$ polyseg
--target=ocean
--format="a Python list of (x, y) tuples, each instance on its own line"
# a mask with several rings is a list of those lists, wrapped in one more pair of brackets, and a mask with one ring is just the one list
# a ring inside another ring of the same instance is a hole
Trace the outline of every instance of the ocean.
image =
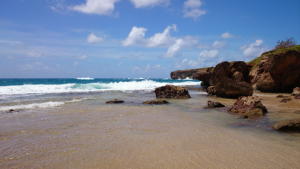
[[(141, 78), (131, 79), (127, 78), (107, 79), (83, 77), (85, 78), (51, 79), (0, 79), (0, 168), (300, 168), (300, 133), (285, 133), (274, 131), (270, 126), (284, 114), (274, 109), (266, 116), (256, 120), (245, 120), (221, 110), (209, 109), (204, 109), (208, 100), (218, 101), (229, 107), (234, 103), (235, 99), (226, 99), (209, 96), (204, 92), (197, 90), (188, 90), (192, 98), (188, 99), (166, 99), (170, 104), (160, 105), (144, 105), (142, 102), (156, 99), (153, 89), (168, 84), (200, 88), (200, 81), (187, 79), (180, 80)], [(123, 100), (124, 104), (108, 104), (104, 102), (116, 99)]]

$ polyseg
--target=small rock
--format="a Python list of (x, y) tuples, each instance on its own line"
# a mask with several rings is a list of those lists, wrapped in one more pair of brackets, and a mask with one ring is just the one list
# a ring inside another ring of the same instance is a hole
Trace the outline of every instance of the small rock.
[(287, 96), (279, 95), (275, 97), (278, 98), (286, 97)]
[(165, 104), (169, 103), (165, 100), (153, 100), (149, 101), (143, 102), (143, 104)]
[(297, 94), (295, 97), (295, 99), (300, 99), (300, 94)]
[(115, 99), (116, 100), (107, 101), (106, 104), (115, 104), (124, 103), (124, 101), (123, 100), (119, 100)]
[(293, 89), (292, 97), (293, 96), (295, 96), (300, 94), (300, 87), (297, 87)]
[(224, 105), (218, 102), (214, 102), (209, 100), (207, 103), (209, 105), (203, 108), (215, 108), (226, 107)]
[(285, 120), (281, 121), (274, 125), (273, 124), (273, 128), (276, 130), (285, 131), (295, 131), (299, 132), (300, 130), (300, 117), (299, 119)]
[(240, 96), (237, 101), (229, 108), (228, 112), (231, 113), (236, 114), (244, 118), (253, 118), (262, 116), (266, 114), (267, 112), (267, 111), (266, 107), (265, 107), (257, 96)]
[(10, 109), (10, 110), (5, 113), (12, 113), (16, 110), (13, 109)]
[(284, 98), (286, 99), (282, 99), (281, 102), (282, 103), (286, 103), (292, 100), (289, 98)]

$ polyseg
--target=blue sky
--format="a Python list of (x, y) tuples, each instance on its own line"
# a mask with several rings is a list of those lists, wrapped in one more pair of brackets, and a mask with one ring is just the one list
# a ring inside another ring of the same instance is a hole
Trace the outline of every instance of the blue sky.
[(284, 40), (292, 36), (300, 44), (300, 0), (253, 0), (249, 1), (227, 0), (103, 0), (0, 0), (0, 78), (67, 78), (82, 77), (105, 78), (169, 78), (171, 71), (213, 66), (222, 61), (230, 61), (237, 60), (248, 61), (258, 56), (265, 51), (273, 49), (278, 40)]

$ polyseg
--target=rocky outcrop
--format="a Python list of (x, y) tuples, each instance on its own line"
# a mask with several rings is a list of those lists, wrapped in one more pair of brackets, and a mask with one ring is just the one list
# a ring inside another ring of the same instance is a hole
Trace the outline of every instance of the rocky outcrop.
[(208, 105), (205, 107), (203, 108), (215, 108), (226, 107), (224, 105), (218, 102), (214, 102), (209, 100), (207, 103)]
[(297, 94), (295, 97), (295, 99), (300, 99), (300, 94)]
[(249, 80), (248, 73), (249, 75), (249, 67), (245, 62), (241, 61), (234, 62), (230, 63), (226, 61), (219, 63), (215, 68), (205, 72), (198, 73), (195, 77), (195, 78), (199, 80), (207, 83), (214, 87), (208, 87), (207, 92), (211, 95), (216, 95), (222, 97), (233, 97), (246, 96), (250, 96), (253, 94), (253, 90), (251, 86), (247, 81)]
[(266, 114), (267, 112), (267, 111), (266, 107), (265, 107), (257, 96), (251, 96), (245, 97), (247, 96), (240, 96), (237, 101), (229, 108), (228, 112), (231, 113), (236, 114), (244, 118), (254, 118), (262, 116)]
[(295, 96), (300, 94), (300, 87), (297, 87), (293, 89), (292, 97), (293, 96)]
[(165, 100), (153, 100), (149, 101), (143, 102), (143, 104), (165, 104), (169, 103)]
[(115, 99), (116, 100), (107, 101), (106, 104), (115, 104), (124, 103), (124, 101), (123, 100), (119, 100)]
[(191, 98), (187, 89), (183, 88), (185, 87), (170, 85), (166, 85), (155, 89), (155, 93), (157, 98), (169, 98), (182, 99)]
[(299, 119), (285, 120), (281, 121), (274, 125), (273, 124), (273, 128), (276, 130), (285, 131), (296, 131), (300, 132), (300, 117)]
[(171, 78), (174, 79), (184, 79), (188, 78), (191, 79), (195, 79), (195, 75), (201, 73), (208, 71), (213, 68), (211, 67), (209, 68), (201, 68), (197, 69), (183, 70), (179, 70), (171, 72)]
[(268, 92), (292, 91), (293, 87), (300, 86), (300, 52), (295, 50), (290, 50), (276, 54), (265, 55), (257, 66), (251, 71), (249, 75), (251, 79), (251, 84), (253, 88), (261, 91)]

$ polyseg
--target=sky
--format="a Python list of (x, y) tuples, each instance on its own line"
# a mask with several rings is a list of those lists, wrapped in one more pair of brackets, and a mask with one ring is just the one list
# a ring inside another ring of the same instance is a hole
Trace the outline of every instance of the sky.
[(0, 78), (75, 78), (80, 77), (103, 78), (170, 78), (170, 72), (180, 70), (214, 66), (223, 61), (250, 61), (264, 52), (272, 49), (276, 46), (277, 41), (292, 37), (300, 44), (300, 0), (294, 0), (194, 0), (0, 0)]

